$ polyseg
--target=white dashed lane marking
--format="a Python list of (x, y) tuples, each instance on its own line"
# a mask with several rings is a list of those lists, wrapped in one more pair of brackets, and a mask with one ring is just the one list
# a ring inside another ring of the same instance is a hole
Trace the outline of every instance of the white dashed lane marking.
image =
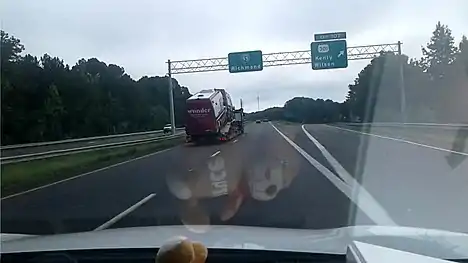
[(214, 157), (218, 155), (220, 152), (221, 151), (218, 151), (214, 153), (209, 157)]

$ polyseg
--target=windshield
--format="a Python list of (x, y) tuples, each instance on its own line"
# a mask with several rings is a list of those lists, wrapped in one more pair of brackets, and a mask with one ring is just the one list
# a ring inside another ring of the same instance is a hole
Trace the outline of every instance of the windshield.
[(266, 230), (275, 228), (312, 231), (360, 226), (410, 227), (468, 233), (468, 145), (468, 40), (467, 1), (300, 1), (209, 1), (205, 4), (189, 1), (29, 1), (17, 0), (3, 3), (1, 44), (1, 233), (48, 235), (110, 229), (127, 229), (145, 226), (184, 226), (188, 231), (209, 235), (214, 226), (250, 226)]

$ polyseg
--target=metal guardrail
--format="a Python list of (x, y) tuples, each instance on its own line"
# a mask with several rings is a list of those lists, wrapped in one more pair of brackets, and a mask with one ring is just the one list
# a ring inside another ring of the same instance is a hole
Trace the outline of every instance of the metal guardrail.
[[(73, 139), (69, 139), (57, 141), (42, 142), (34, 143), (21, 144), (1, 146), (0, 150), (11, 150), (24, 148), (37, 147), (47, 146), (52, 145), (72, 143), (79, 142), (83, 142), (96, 140), (103, 139), (110, 139), (124, 137), (128, 137), (141, 135), (154, 134), (159, 134), (163, 133), (163, 130), (156, 130), (152, 131), (141, 132), (122, 134), (112, 135), (100, 136), (88, 137)], [(177, 128), (176, 131), (184, 130), (184, 128)]]
[(179, 138), (184, 136), (183, 132), (182, 134), (171, 135), (162, 137), (153, 138), (136, 140), (104, 144), (103, 145), (99, 145), (80, 147), (69, 149), (63, 149), (37, 153), (20, 155), (5, 157), (0, 159), (1, 164), (8, 164), (35, 160), (68, 155), (73, 154), (80, 153), (97, 150), (115, 148), (127, 146), (131, 146), (148, 143), (168, 140), (175, 139)]
[(382, 126), (418, 126), (431, 127), (429, 126), (436, 127), (444, 127), (457, 128), (464, 127), (468, 128), (468, 124), (446, 123), (407, 123), (387, 122), (381, 122), (367, 123), (347, 122), (339, 122), (334, 124), (354, 125), (357, 126), (367, 125)]

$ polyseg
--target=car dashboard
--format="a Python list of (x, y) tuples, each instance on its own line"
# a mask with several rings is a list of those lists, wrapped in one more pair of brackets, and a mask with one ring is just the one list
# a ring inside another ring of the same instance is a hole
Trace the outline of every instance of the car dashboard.
[[(158, 250), (153, 248), (144, 248), (140, 249), (107, 249), (60, 251), (17, 253), (1, 254), (1, 263), (21, 262), (28, 263), (94, 263), (101, 262), (124, 263), (149, 262), (154, 263)], [(268, 251), (262, 250), (228, 249), (209, 249), (209, 254), (206, 263), (260, 263), (273, 262), (277, 263), (302, 262), (346, 262), (345, 255), (308, 253), (300, 252)]]

